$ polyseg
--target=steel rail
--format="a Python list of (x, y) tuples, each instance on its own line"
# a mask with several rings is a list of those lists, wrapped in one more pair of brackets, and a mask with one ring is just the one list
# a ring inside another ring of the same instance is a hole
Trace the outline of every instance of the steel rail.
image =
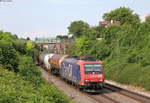
[(119, 87), (115, 86), (111, 84), (105, 83), (104, 88), (108, 89), (114, 92), (116, 92), (120, 94), (128, 97), (137, 101), (144, 103), (150, 103), (150, 98), (146, 96), (141, 95), (141, 94), (130, 91)]

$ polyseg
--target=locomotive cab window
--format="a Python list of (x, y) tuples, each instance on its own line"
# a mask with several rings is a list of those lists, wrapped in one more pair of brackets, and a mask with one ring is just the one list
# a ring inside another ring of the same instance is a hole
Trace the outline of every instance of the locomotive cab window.
[(101, 74), (102, 72), (102, 65), (100, 64), (84, 64), (84, 68), (85, 74)]

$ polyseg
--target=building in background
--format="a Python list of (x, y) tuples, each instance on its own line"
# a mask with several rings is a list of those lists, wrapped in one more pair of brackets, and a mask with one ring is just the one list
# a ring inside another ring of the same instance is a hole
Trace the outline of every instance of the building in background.
[(68, 41), (63, 41), (63, 43), (60, 39), (50, 38), (36, 38), (35, 41), (36, 45), (41, 49), (41, 51), (45, 50), (43, 51), (48, 51), (54, 53), (65, 54), (65, 49), (67, 45), (69, 45)]
[(103, 21), (99, 22), (99, 26), (102, 26), (107, 27), (111, 25), (118, 25), (122, 24), (118, 21), (114, 21), (112, 20), (110, 21)]

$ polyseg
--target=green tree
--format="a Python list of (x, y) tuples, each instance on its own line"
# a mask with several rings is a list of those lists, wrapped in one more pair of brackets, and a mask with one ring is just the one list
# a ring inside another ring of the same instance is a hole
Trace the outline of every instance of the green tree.
[(28, 40), (27, 42), (26, 40), (26, 45), (25, 46), (27, 54), (28, 55), (32, 56), (33, 58), (35, 54), (34, 53), (36, 49), (34, 43), (32, 41)]
[(19, 64), (18, 69), (20, 74), (25, 77), (25, 79), (32, 82), (35, 86), (39, 86), (39, 85), (41, 81), (41, 73), (39, 68), (37, 67), (36, 66), (32, 58), (33, 57), (27, 56), (20, 56), (19, 59)]
[(83, 32), (88, 29), (89, 29), (89, 25), (85, 22), (80, 20), (81, 21), (76, 21), (72, 22), (68, 28), (69, 32), (69, 34), (73, 34), (74, 37), (78, 37), (84, 34), (83, 33)]
[[(103, 26), (95, 26), (90, 28), (94, 30), (92, 31), (95, 31), (95, 36), (98, 38), (103, 38), (104, 34), (103, 36), (105, 29), (105, 27)], [(92, 34), (93, 34), (93, 33), (92, 32)]]
[(4, 40), (9, 42), (13, 42), (14, 41), (14, 37), (11, 33), (7, 32), (0, 31), (0, 40)]
[(13, 39), (16, 40), (18, 39), (18, 37), (15, 33), (15, 35), (13, 35)]
[(117, 32), (119, 32), (121, 28), (119, 27), (121, 26), (117, 26), (113, 25), (115, 26), (110, 26), (107, 28), (106, 29), (104, 33), (104, 37), (106, 41), (106, 43), (111, 44), (112, 42), (116, 41), (117, 37), (118, 37)]
[(74, 40), (72, 41), (74, 42), (70, 42), (69, 45), (67, 45), (65, 49), (66, 49), (65, 52), (66, 54), (75, 55), (76, 54), (75, 51), (76, 53), (75, 49), (76, 51), (76, 46)]
[(17, 56), (18, 56), (16, 51), (13, 47), (12, 43), (8, 42), (4, 40), (0, 40), (0, 65), (1, 65), (6, 69), (11, 70), (17, 72), (18, 71), (17, 68), (18, 64), (18, 60)]
[(129, 8), (121, 7), (119, 8), (118, 8), (108, 13), (106, 13), (103, 15), (103, 19), (107, 21), (111, 21), (112, 20), (116, 21), (120, 21), (121, 24), (128, 23), (129, 24), (133, 24), (141, 22), (140, 21), (139, 16), (138, 15), (133, 13), (133, 12), (134, 11)]
[(145, 22), (141, 23), (138, 29), (137, 29), (135, 34), (136, 34), (134, 39), (133, 37), (134, 41), (136, 38), (136, 47), (141, 48), (139, 49), (146, 47), (146, 46), (150, 46), (150, 42), (149, 44), (150, 38), (150, 22)]
[(85, 36), (85, 35), (81, 37), (77, 39), (76, 38), (75, 44), (76, 50), (75, 54), (79, 56), (93, 56), (92, 53), (93, 52), (92, 49), (94, 46), (96, 42), (96, 38), (93, 36)]
[(94, 52), (95, 49), (95, 57), (101, 60), (103, 60), (108, 57), (109, 57), (109, 56), (111, 52), (111, 47), (112, 49), (111, 45), (106, 45), (106, 43), (105, 39), (103, 39), (98, 41), (94, 44), (96, 45), (92, 47)]
[(14, 41), (14, 46), (17, 51), (22, 55), (25, 55), (26, 53), (26, 40), (22, 39), (17, 39), (19, 40)]

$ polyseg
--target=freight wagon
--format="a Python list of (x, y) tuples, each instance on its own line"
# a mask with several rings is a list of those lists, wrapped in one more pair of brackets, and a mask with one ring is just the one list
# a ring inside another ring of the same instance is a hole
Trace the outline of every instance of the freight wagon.
[(51, 70), (51, 66), (49, 62), (49, 58), (50, 58), (55, 54), (49, 53), (39, 53), (38, 58), (37, 62), (38, 60), (38, 65), (42, 66), (45, 70)]
[(54, 54), (54, 55), (50, 57), (48, 61), (51, 66), (51, 71), (55, 74), (59, 74), (61, 67), (60, 69), (62, 61), (66, 58), (68, 57), (68, 55), (58, 54)]

